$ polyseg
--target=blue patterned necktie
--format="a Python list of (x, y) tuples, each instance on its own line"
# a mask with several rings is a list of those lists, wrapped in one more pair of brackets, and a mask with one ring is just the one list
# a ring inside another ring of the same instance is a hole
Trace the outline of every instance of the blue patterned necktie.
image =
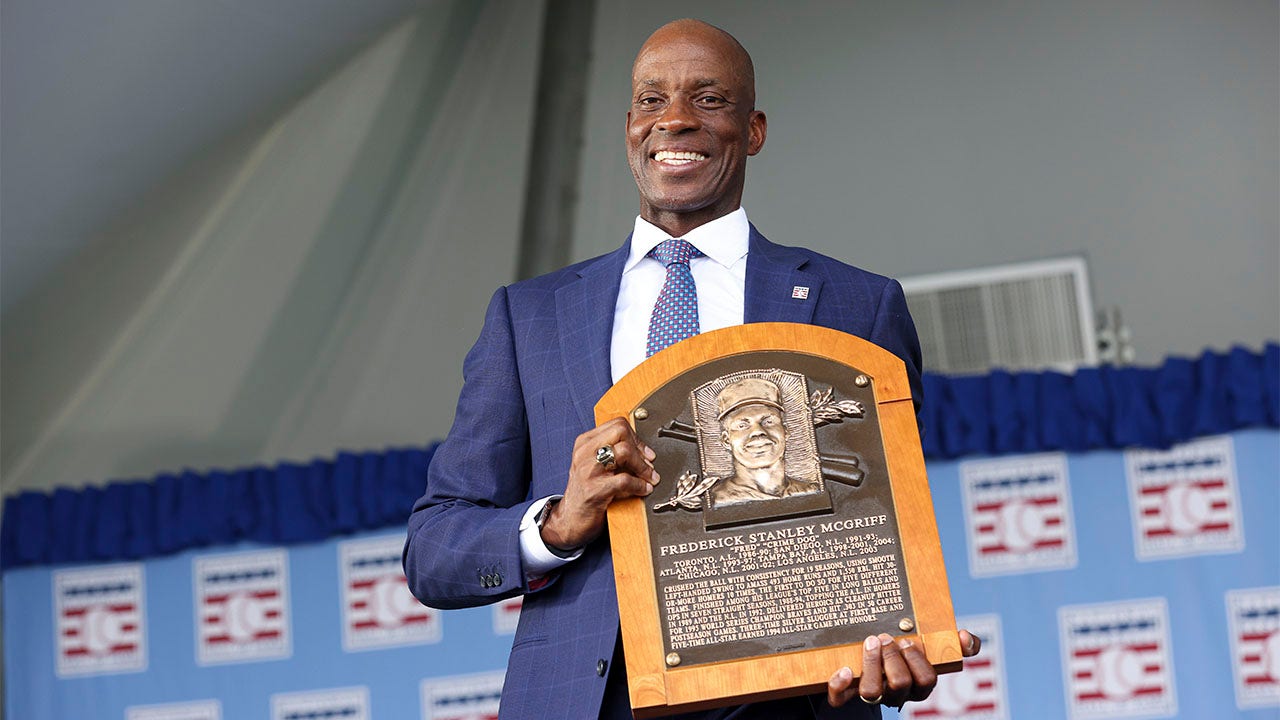
[(648, 254), (663, 263), (667, 269), (666, 279), (654, 307), (648, 333), (646, 351), (646, 358), (679, 341), (698, 334), (699, 326), (696, 287), (689, 265), (690, 258), (704, 256), (690, 243), (680, 238), (663, 241)]

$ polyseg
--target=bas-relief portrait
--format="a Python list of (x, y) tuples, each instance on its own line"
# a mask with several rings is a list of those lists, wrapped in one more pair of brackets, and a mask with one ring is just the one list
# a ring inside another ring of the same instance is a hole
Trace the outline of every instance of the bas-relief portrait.
[(692, 398), (704, 476), (720, 478), (706, 491), (710, 508), (818, 493), (824, 491), (804, 375), (779, 370), (735, 372), (695, 388)]
[(803, 374), (773, 367), (734, 371), (704, 383), (687, 394), (693, 422), (688, 425), (676, 417), (667, 422), (657, 435), (696, 443), (700, 468), (684, 468), (673, 487), (670, 498), (651, 507), (654, 512), (680, 510), (703, 513), (706, 530), (756, 522), (833, 512), (832, 497), (825, 482), (831, 480), (857, 488), (865, 477), (858, 457), (836, 446), (823, 453), (814, 435), (816, 427), (864, 417), (865, 409), (861, 401), (835, 397), (835, 388), (822, 385), (809, 396), (810, 380)]

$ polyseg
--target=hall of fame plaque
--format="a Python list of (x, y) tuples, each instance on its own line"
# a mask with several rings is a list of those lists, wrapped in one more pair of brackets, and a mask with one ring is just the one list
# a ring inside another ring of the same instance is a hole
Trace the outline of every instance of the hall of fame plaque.
[(697, 335), (655, 355), (618, 382), (596, 405), (597, 423), (624, 416), (658, 456), (654, 466), (663, 479), (650, 496), (613, 503), (608, 512), (632, 709), (637, 718), (823, 691), (832, 672), (861, 656), (861, 641), (869, 635), (884, 633), (922, 641), (926, 656), (942, 673), (961, 669), (961, 656), (905, 364), (892, 353), (864, 340), (825, 327), (762, 322)]

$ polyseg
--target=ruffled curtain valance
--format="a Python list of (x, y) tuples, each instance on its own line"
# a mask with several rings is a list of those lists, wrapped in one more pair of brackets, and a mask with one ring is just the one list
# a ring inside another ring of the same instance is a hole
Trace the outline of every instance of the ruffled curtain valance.
[(272, 468), (259, 467), (233, 471), (188, 472), (161, 475), (150, 481), (114, 482), (103, 488), (60, 489), (51, 494), (27, 492), (6, 499), (0, 544), (2, 569), (28, 565), (128, 560), (172, 553), (189, 548), (251, 540), (273, 545), (317, 541), (339, 534), (403, 524), (414, 500), (423, 493), (426, 474), (435, 446), (425, 449), (395, 449), (382, 452), (340, 453), (335, 460), (317, 460), (307, 464), (282, 463)]
[[(335, 535), (404, 524), (413, 501), (421, 495), (434, 448), (339, 454), (336, 459), (236, 470), (163, 474), (150, 481), (114, 482), (102, 488), (60, 489), (51, 494), (26, 492), (5, 499), (0, 551), (0, 569), (43, 564), (106, 562), (169, 554), (189, 548), (251, 540), (273, 545), (317, 541)], [(1196, 437), (1251, 427), (1280, 427), (1280, 345), (1269, 343), (1261, 354), (1239, 348), (1223, 354), (1208, 352), (1196, 359), (1171, 358), (1158, 368), (1089, 368), (1072, 374), (995, 372), (977, 377), (924, 376), (923, 451), (932, 458), (1131, 447), (1164, 447)]]
[(1269, 343), (1261, 354), (1240, 347), (1223, 354), (1207, 352), (1196, 359), (1171, 358), (1158, 368), (1086, 368), (1069, 375), (1054, 372), (1014, 373), (999, 371), (972, 377), (924, 376), (923, 446), (927, 458), (951, 458), (976, 454), (987, 456), (1044, 451), (1079, 451), (1140, 446), (1160, 449), (1196, 437), (1256, 426), (1280, 427), (1280, 345)]

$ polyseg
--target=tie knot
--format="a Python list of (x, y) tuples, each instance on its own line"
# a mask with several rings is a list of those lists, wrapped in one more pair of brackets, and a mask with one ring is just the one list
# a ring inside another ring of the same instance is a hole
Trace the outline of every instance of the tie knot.
[(686, 240), (680, 239), (670, 239), (661, 243), (648, 253), (667, 267), (674, 263), (687, 264), (691, 258), (704, 255), (699, 250)]

